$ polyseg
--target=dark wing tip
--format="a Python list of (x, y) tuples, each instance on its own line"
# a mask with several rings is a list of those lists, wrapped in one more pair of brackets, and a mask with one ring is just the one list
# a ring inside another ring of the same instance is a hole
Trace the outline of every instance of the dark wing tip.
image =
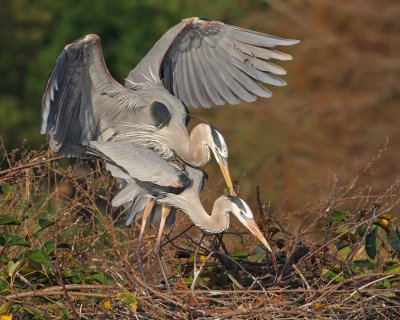
[(166, 189), (168, 190), (167, 192), (175, 194), (179, 194), (182, 192), (192, 184), (192, 180), (188, 177), (188, 175), (182, 172), (179, 176), (179, 180), (176, 181)]

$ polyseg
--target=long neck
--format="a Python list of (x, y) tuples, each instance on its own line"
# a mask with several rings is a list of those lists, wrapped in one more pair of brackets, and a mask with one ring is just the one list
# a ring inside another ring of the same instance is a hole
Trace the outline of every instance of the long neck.
[[(225, 231), (229, 226), (229, 213), (230, 203), (225, 196), (222, 196), (215, 201), (211, 214), (211, 215), (207, 213), (200, 201), (201, 200), (195, 201), (175, 203), (173, 205), (186, 213), (192, 221), (196, 225), (203, 230), (210, 233), (219, 233)], [(176, 197), (180, 197), (177, 194)]]
[(210, 159), (209, 141), (210, 139), (210, 130), (209, 125), (201, 123), (191, 130), (190, 137), (187, 152), (182, 152), (182, 154), (178, 154), (184, 161), (194, 166), (198, 167), (202, 166), (207, 163)]

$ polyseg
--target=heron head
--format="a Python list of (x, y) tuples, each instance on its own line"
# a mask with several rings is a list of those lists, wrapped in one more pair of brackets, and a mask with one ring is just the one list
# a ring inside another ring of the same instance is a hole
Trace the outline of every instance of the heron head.
[(210, 125), (210, 138), (208, 143), (209, 147), (213, 153), (215, 158), (219, 165), (222, 173), (227, 184), (230, 195), (234, 196), (236, 194), (234, 190), (229, 170), (228, 163), (228, 150), (227, 145), (224, 138), (220, 132), (215, 128)]
[(231, 203), (231, 211), (244, 226), (249, 229), (251, 233), (259, 239), (268, 250), (272, 252), (272, 250), (269, 244), (255, 222), (252, 212), (248, 205), (241, 199), (235, 196), (227, 196)]

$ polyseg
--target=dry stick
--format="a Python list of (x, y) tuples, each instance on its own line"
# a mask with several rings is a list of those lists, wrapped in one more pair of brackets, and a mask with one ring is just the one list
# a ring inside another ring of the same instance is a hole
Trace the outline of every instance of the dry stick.
[(211, 251), (207, 256), (200, 266), (199, 270), (196, 274), (195, 272), (193, 280), (191, 287), (191, 290), (194, 291), (196, 282), (198, 278), (198, 277), (203, 269), (205, 264), (215, 253), (214, 251)]
[(335, 175), (334, 176), (334, 184), (332, 188), (332, 202), (327, 211), (328, 211), (328, 215), (327, 220), (328, 222), (327, 227), (325, 231), (325, 243), (328, 241), (329, 237), (330, 228), (332, 223), (332, 216), (334, 209), (335, 211), (337, 196), (337, 183), (338, 181)]
[(195, 282), (201, 271), (201, 268), (198, 272), (197, 269), (197, 257), (198, 251), (200, 247), (202, 242), (203, 242), (205, 235), (206, 234), (202, 233), (199, 243), (199, 244), (196, 249), (194, 254), (193, 269), (194, 274), (194, 278), (192, 282), (191, 289), (193, 291), (195, 286)]
[(259, 185), (256, 185), (256, 200), (258, 205), (259, 213), (262, 217), (263, 226), (264, 225), (268, 224), (267, 223), (268, 218), (263, 206), (262, 203), (260, 195), (260, 189)]
[(179, 237), (183, 234), (190, 230), (190, 229), (194, 227), (194, 224), (191, 224), (191, 225), (177, 235), (170, 239), (169, 236), (170, 233), (169, 233), (164, 237), (168, 239), (167, 240), (165, 243), (161, 244), (161, 247), (163, 247), (168, 244), (170, 243)]
[(53, 162), (60, 159), (64, 158), (64, 156), (58, 156), (48, 159), (39, 161), (31, 163), (30, 163), (16, 167), (15, 167), (0, 171), (0, 175), (5, 175), (11, 172), (17, 171), (32, 167), (48, 163)]
[[(265, 211), (261, 202), (260, 195), (260, 189), (258, 185), (256, 187), (256, 196), (258, 205), (260, 212), (261, 215), (266, 217), (266, 215)], [(270, 252), (272, 263), (274, 267), (276, 274), (276, 278), (278, 277), (278, 273), (279, 273), (277, 261), (275, 256), (273, 252)], [(270, 240), (269, 234), (266, 234), (266, 239), (268, 242), (268, 243), (272, 242)], [(265, 251), (268, 252), (268, 251), (269, 250)]]
[(125, 269), (123, 272), (127, 278), (133, 284), (139, 283), (139, 285), (152, 292), (154, 295), (166, 300), (167, 301), (173, 304), (182, 308), (185, 306), (176, 300), (172, 299), (173, 296), (168, 295), (154, 289), (143, 282), (140, 277), (133, 273), (133, 278), (131, 273), (130, 275)]
[[(66, 290), (64, 279), (62, 275), (60, 267), (57, 253), (58, 237), (59, 231), (58, 224), (59, 220), (57, 216), (55, 223), (55, 247), (54, 251), (55, 257), (55, 268), (58, 274), (58, 277), (64, 292), (65, 298), (74, 316), (74, 320), (79, 320), (80, 317), (74, 306), (72, 299), (68, 293), (67, 288)], [(59, 203), (58, 195), (59, 195), (57, 184), (57, 175), (54, 175), (54, 181), (56, 190), (57, 204), (57, 213), (59, 213), (58, 203)]]
[(367, 319), (367, 315), (365, 305), (363, 296), (359, 289), (358, 285), (354, 279), (352, 275), (352, 272), (347, 262), (347, 260), (344, 264), (350, 277), (350, 280), (353, 284), (356, 289), (356, 292), (360, 294), (360, 302), (362, 313), (363, 319)]
[[(280, 289), (268, 288), (268, 293), (298, 293), (311, 292), (322, 293), (322, 292), (326, 295), (332, 293), (352, 293), (354, 290), (354, 288), (344, 289), (330, 289), (325, 287), (321, 289), (303, 289), (305, 288), (298, 289), (278, 288)], [(195, 292), (213, 296), (218, 295), (231, 295), (237, 293), (247, 293), (261, 294), (265, 293), (261, 290), (226, 290), (228, 289), (220, 290), (205, 290), (199, 289)], [(381, 289), (376, 288), (372, 289), (367, 289), (363, 292), (374, 293), (400, 293), (400, 289), (391, 289), (383, 288)], [(174, 293), (179, 293), (186, 294), (189, 292), (186, 290), (175, 290)], [(394, 274), (390, 275), (394, 277)]]
[(362, 290), (368, 287), (377, 282), (390, 278), (396, 276), (393, 274), (391, 274), (384, 277), (377, 279), (366, 284), (358, 288), (358, 289), (351, 293), (349, 298), (346, 299), (349, 299), (355, 294), (361, 290)]
[[(307, 280), (303, 274), (302, 274), (300, 270), (296, 265), (297, 264), (292, 264), (292, 266), (295, 271), (300, 277), (305, 285), (306, 285), (308, 291), (310, 288), (311, 288)], [(307, 296), (307, 301), (310, 301), (315, 295), (315, 293), (311, 293), (311, 294), (308, 298)], [(306, 292), (308, 293), (310, 292)]]
[[(53, 295), (52, 292), (63, 292), (59, 295), (65, 295), (64, 288), (71, 293), (73, 293), (72, 290), (89, 289), (118, 289), (118, 287), (114, 285), (88, 284), (89, 285), (81, 284), (83, 285), (77, 284), (73, 284), (71, 285), (65, 285), (64, 287), (60, 286), (54, 286), (39, 290), (31, 291), (27, 292), (15, 293), (5, 296), (0, 297), (0, 299), (10, 300), (11, 299), (16, 299), (25, 297), (42, 296), (48, 294), (50, 291), (50, 295)], [(90, 295), (95, 293), (86, 293)], [(81, 295), (86, 294), (85, 292)]]
[(298, 246), (300, 235), (301, 226), (302, 224), (300, 223), (294, 242), (294, 243), (291, 249), (290, 253), (287, 258), (283, 267), (276, 281), (278, 284), (282, 279), (282, 278), (285, 274), (286, 270), (291, 262), (292, 262), (292, 258)]

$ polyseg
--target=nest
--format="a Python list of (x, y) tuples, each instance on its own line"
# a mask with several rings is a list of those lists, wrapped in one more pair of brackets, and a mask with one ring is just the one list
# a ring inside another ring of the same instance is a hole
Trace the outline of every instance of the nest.
[[(13, 319), (43, 318), (108, 319), (288, 319), (296, 318), (369, 319), (396, 319), (400, 317), (399, 235), (395, 219), (390, 214), (400, 201), (395, 195), (400, 182), (396, 179), (384, 193), (376, 194), (354, 184), (344, 187), (333, 185), (332, 193), (319, 203), (294, 213), (293, 217), (312, 216), (306, 223), (299, 223), (299, 228), (293, 232), (287, 229), (283, 223), (274, 217), (263, 202), (259, 188), (256, 194), (259, 206), (259, 223), (274, 249), (274, 258), (257, 244), (255, 239), (235, 227), (223, 235), (203, 237), (198, 229), (182, 214), (177, 223), (164, 237), (163, 257), (173, 292), (167, 292), (152, 254), (156, 230), (147, 230), (143, 245), (147, 281), (141, 279), (135, 261), (134, 251), (139, 229), (137, 223), (127, 228), (124, 224), (124, 209), (111, 207), (109, 202), (118, 187), (100, 162), (73, 161), (56, 157), (44, 151), (17, 150), (6, 155), (0, 175), (1, 192), (0, 197), (0, 260), (0, 315), (13, 315)], [(232, 244), (241, 250), (231, 250)]]

